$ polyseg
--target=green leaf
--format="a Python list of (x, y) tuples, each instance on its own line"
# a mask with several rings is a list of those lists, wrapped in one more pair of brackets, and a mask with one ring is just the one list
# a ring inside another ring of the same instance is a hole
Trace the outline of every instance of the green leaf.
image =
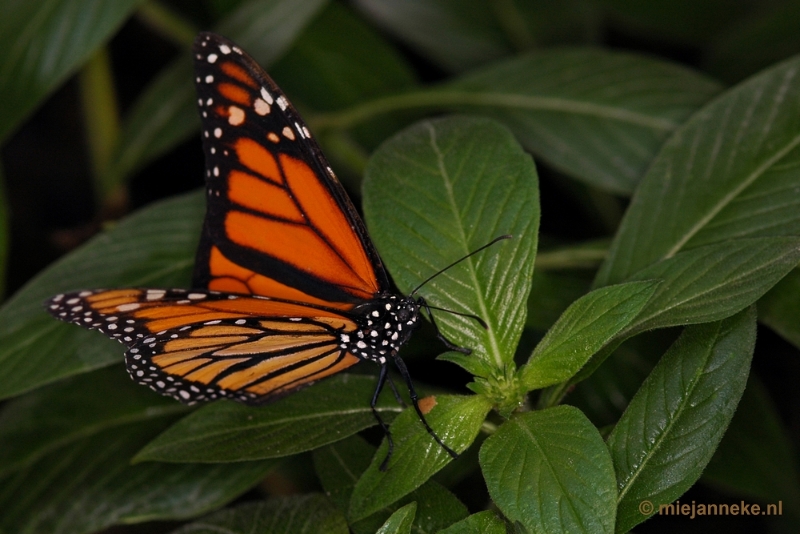
[(701, 481), (719, 488), (726, 492), (744, 496), (767, 503), (783, 502), (788, 513), (797, 516), (800, 508), (800, 473), (792, 443), (764, 384), (751, 374), (737, 409), (714, 455), (703, 472)]
[[(118, 147), (110, 163), (108, 173), (117, 179), (128, 175), (192, 135), (199, 127), (198, 113), (196, 109), (193, 70), (191, 54), (186, 51), (162, 71), (138, 99), (124, 121)], [(325, 0), (251, 0), (243, 3), (216, 27), (215, 31), (233, 40), (262, 65), (269, 65), (284, 53), (307, 23), (325, 5)]]
[(666, 137), (723, 88), (718, 83), (695, 71), (664, 61), (626, 53), (577, 48), (538, 52), (493, 65), (441, 86), (444, 92), (463, 91), (472, 96), (472, 103), (458, 108), (474, 112), (479, 111), (506, 124), (525, 147), (552, 166), (595, 187), (622, 194), (631, 194)]
[(480, 454), (480, 463), (488, 489), (493, 501), (505, 516), (513, 522), (521, 522), (529, 532), (611, 533), (614, 529), (616, 493), (613, 467), (610, 456), (598, 431), (579, 410), (569, 406), (560, 406), (540, 411), (524, 413), (509, 420), (484, 442)]
[[(350, 525), (355, 534), (372, 534), (396, 510), (407, 503), (416, 502), (418, 506), (418, 512), (414, 520), (414, 532), (420, 534), (438, 532), (442, 529), (467, 516), (467, 509), (453, 494), (435, 481), (429, 480), (419, 488), (398, 501), (364, 519)], [(313, 454), (315, 470), (325, 491), (340, 510), (347, 512), (353, 489), (359, 478), (367, 468), (376, 449), (357, 436), (351, 437), (317, 450)]]
[(0, 363), (5, 371), (0, 374), (0, 398), (10, 397), (53, 381), (121, 361), (124, 352), (122, 347), (101, 335), (55, 320), (45, 312), (43, 305), (45, 299), (66, 290), (112, 287), (188, 287), (204, 210), (204, 196), (198, 192), (173, 199), (159, 202), (136, 213), (57, 262), (35, 277), (0, 309)]
[(166, 397), (161, 396), (136, 384), (130, 379), (122, 366), (113, 366), (108, 368), (67, 379), (41, 389), (7, 403), (0, 414), (0, 476), (26, 465), (59, 448), (105, 430), (154, 419), (170, 421), (179, 415), (186, 412), (189, 408)]
[(9, 532), (61, 532), (90, 533), (114, 524), (143, 522), (158, 519), (183, 519), (195, 516), (225, 504), (256, 484), (274, 464), (269, 461), (219, 465), (178, 465), (150, 464), (130, 465), (130, 458), (138, 448), (163, 426), (163, 422), (150, 421), (119, 428), (108, 429), (60, 448), (26, 467), (0, 479), (0, 529)]
[[(376, 245), (400, 291), (407, 293), (431, 275), (502, 234), (510, 234), (514, 237), (460, 263), (423, 286), (419, 292), (433, 306), (481, 317), (489, 326), (483, 329), (474, 319), (443, 312), (434, 312), (442, 334), (455, 344), (473, 349), (470, 359), (479, 359), (499, 370), (512, 364), (514, 352), (524, 326), (525, 308), (535, 256), (539, 215), (537, 175), (532, 161), (506, 129), (491, 120), (466, 117), (450, 117), (416, 124), (387, 141), (375, 152), (368, 165), (363, 187), (365, 217)], [(481, 371), (466, 365), (468, 371)]]
[(611, 286), (595, 290), (577, 300), (569, 307), (536, 347), (527, 364), (520, 369), (519, 374), (526, 390), (538, 389), (568, 380), (597, 352), (612, 340), (632, 321), (653, 295), (659, 285), (657, 281), (643, 281)]
[[(369, 402), (375, 388), (375, 377), (343, 374), (330, 378), (269, 405), (255, 409), (238, 403), (224, 401), (212, 403), (197, 410), (170, 428), (150, 443), (136, 456), (135, 461), (151, 460), (173, 462), (227, 462), (281, 457), (306, 451), (340, 440), (376, 424)], [(401, 409), (394, 399), (386, 399), (376, 407), (384, 420), (391, 421)]]
[(411, 534), (412, 525), (417, 509), (417, 502), (412, 502), (402, 507), (392, 514), (389, 518), (376, 532), (376, 534)]
[(493, 511), (484, 511), (472, 515), (439, 532), (439, 534), (506, 534), (505, 524)]
[(617, 532), (626, 532), (652, 515), (643, 513), (640, 506), (645, 500), (653, 504), (652, 511), (658, 511), (659, 505), (671, 503), (693, 485), (711, 458), (733, 415), (746, 384), (755, 341), (756, 312), (752, 307), (724, 321), (688, 327), (662, 358), (629, 405), (608, 439), (608, 446), (614, 461), (619, 492)]
[(509, 54), (511, 50), (493, 13), (491, 3), (480, 0), (356, 0), (355, 5), (378, 25), (384, 27), (420, 54), (450, 71), (460, 71)]
[[(385, 439), (368, 468), (356, 485), (351, 499), (349, 517), (354, 521), (364, 518), (392, 503), (419, 487), (433, 475), (453, 459), (441, 448), (427, 432), (413, 409), (407, 409), (395, 421), (391, 428), (394, 445), (394, 451), (386, 472), (378, 470), (389, 452)], [(464, 451), (474, 440), (491, 406), (487, 400), (480, 396), (462, 397), (445, 395), (427, 398), (433, 399), (434, 407), (425, 414), (427, 421), (444, 443), (458, 453)]]
[(766, 325), (796, 347), (800, 347), (800, 270), (794, 269), (758, 301), (758, 307), (759, 321)]
[(681, 251), (734, 239), (795, 235), (800, 233), (800, 197), (794, 193), (800, 181), (800, 81), (795, 74), (800, 66), (800, 56), (780, 64), (729, 90), (706, 106), (676, 131), (664, 145), (638, 187), (595, 283), (598, 287), (625, 280), (638, 271), (660, 260), (670, 258)]
[(663, 282), (635, 320), (629, 326), (628, 333), (663, 327), (715, 321), (729, 316), (754, 302), (789, 272), (800, 260), (800, 238), (792, 237), (738, 239), (691, 249), (661, 261), (635, 274), (633, 278), (646, 280), (659, 279)]
[(188, 524), (172, 532), (172, 534), (249, 534), (255, 533), (284, 534), (347, 534), (349, 530), (344, 516), (334, 508), (323, 494), (310, 494), (275, 497), (265, 501), (251, 502), (218, 511), (204, 518)]
[(3, 15), (0, 19), (0, 69), (0, 143), (49, 95), (90, 57), (94, 51), (113, 35), (140, 2), (140, 0), (123, 0), (112, 2), (101, 0), (46, 0), (31, 2), (24, 0), (10, 0), (3, 3)]

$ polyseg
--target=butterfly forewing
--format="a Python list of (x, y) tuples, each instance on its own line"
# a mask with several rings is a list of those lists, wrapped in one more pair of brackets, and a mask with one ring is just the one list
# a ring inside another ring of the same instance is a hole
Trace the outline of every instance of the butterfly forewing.
[(341, 347), (341, 336), (354, 331), (357, 326), (351, 319), (334, 311), (311, 307), (298, 303), (259, 297), (246, 297), (199, 290), (157, 290), (122, 289), (102, 291), (85, 291), (55, 296), (50, 302), (49, 311), (58, 318), (100, 331), (127, 346), (126, 365), (133, 380), (186, 403), (223, 398), (254, 404), (277, 398), (351, 366), (361, 360)]
[[(346, 309), (388, 290), (388, 280), (363, 224), (304, 123), (278, 87), (256, 63), (232, 43), (214, 34), (201, 34), (195, 42), (196, 87), (203, 126), (202, 134), (207, 165), (208, 212), (197, 265), (196, 281), (210, 288), (330, 303), (341, 303)], [(232, 264), (240, 272), (232, 275)]]

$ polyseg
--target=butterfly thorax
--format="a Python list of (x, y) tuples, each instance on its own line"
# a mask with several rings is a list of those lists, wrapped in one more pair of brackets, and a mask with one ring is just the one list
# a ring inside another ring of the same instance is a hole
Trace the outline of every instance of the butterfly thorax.
[(394, 295), (382, 295), (369, 302), (358, 306), (352, 310), (358, 329), (348, 334), (341, 334), (341, 347), (347, 349), (352, 354), (360, 358), (372, 360), (382, 364), (386, 362), (386, 358), (395, 353), (403, 344), (407, 342), (418, 323), (419, 315), (419, 305), (413, 298)]

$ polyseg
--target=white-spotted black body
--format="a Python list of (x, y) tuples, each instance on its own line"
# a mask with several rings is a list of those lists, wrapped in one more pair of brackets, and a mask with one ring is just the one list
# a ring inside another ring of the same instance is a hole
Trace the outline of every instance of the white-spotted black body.
[(401, 346), (407, 342), (419, 322), (419, 303), (412, 297), (405, 297), (387, 294), (379, 296), (369, 302), (356, 307), (351, 311), (358, 326), (357, 331), (347, 334), (341, 334), (342, 348), (346, 348), (350, 353), (362, 359), (374, 361), (384, 365), (389, 357), (396, 353)]

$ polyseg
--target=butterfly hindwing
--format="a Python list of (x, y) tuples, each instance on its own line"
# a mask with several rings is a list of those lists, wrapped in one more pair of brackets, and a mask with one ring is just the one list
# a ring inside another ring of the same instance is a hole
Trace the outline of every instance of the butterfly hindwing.
[(49, 311), (58, 318), (100, 331), (127, 346), (126, 365), (133, 380), (186, 403), (227, 398), (250, 404), (259, 404), (282, 396), (353, 365), (360, 360), (341, 346), (341, 336), (356, 330), (356, 324), (349, 318), (332, 311), (290, 302), (258, 297), (246, 297), (199, 290), (158, 290), (123, 289), (102, 291), (86, 291), (58, 295), (49, 301)]
[[(278, 87), (256, 63), (231, 42), (217, 35), (205, 33), (199, 35), (194, 46), (197, 94), (203, 128), (202, 133), (207, 166), (208, 211), (195, 274), (195, 281), (212, 288), (290, 297), (292, 290), (329, 303), (341, 303), (343, 307), (351, 307), (389, 289), (388, 278), (359, 216), (304, 123)], [(231, 263), (241, 270), (238, 276), (231, 276)]]

